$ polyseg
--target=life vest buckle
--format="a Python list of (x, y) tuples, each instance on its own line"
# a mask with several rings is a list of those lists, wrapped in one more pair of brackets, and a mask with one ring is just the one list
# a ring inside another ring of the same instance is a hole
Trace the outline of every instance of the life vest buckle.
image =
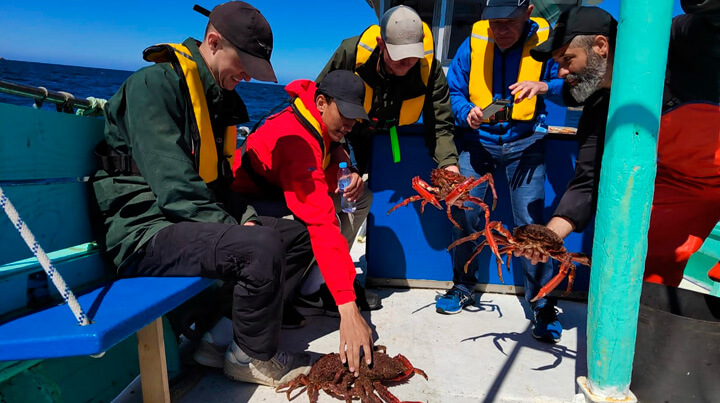
[(510, 120), (511, 112), (511, 105), (509, 105), (494, 114), (490, 121), (492, 124), (504, 122)]
[(374, 131), (389, 130), (390, 128), (398, 125), (398, 119), (392, 119), (386, 120), (381, 122), (378, 118), (370, 118), (370, 123), (369, 130)]

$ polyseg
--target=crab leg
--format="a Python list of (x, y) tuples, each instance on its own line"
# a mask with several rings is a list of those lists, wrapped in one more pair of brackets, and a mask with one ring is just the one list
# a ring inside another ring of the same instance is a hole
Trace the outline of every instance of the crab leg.
[(283, 389), (287, 388), (286, 394), (289, 401), (291, 397), (291, 392), (297, 388), (303, 386), (307, 387), (312, 384), (306, 374), (301, 374), (301, 375), (289, 382), (283, 385), (276, 386), (276, 392), (281, 393), (283, 392)]
[(496, 207), (497, 201), (497, 196), (496, 191), (494, 185), (494, 180), (491, 174), (487, 173), (478, 179), (473, 187), (478, 185), (483, 182), (487, 181), (490, 188), (491, 188), (493, 196), (493, 200), (492, 209), (494, 211)]
[(574, 265), (568, 260), (562, 260), (561, 263), (558, 274), (550, 280), (547, 284), (543, 286), (535, 297), (530, 301), (531, 303), (543, 298), (558, 286), (567, 275), (571, 265), (574, 269)]
[(408, 205), (410, 203), (414, 202), (423, 198), (422, 196), (416, 195), (405, 199), (401, 202), (392, 207), (386, 214), (388, 215), (392, 212), (400, 207)]
[(414, 368), (407, 358), (400, 354), (399, 354), (393, 358), (403, 364), (406, 370), (401, 374), (393, 378), (386, 380), (389, 382), (394, 382), (403, 380), (409, 377), (412, 373), (416, 373), (421, 375), (427, 380), (428, 378), (424, 371), (420, 370), (421, 369)]
[[(393, 403), (400, 403), (401, 401), (389, 391), (387, 387), (377, 380), (373, 385), (376, 391), (386, 402)], [(412, 403), (410, 402), (403, 402), (406, 403)]]
[(570, 260), (589, 267), (591, 266), (591, 258), (587, 254), (581, 253), (569, 253), (570, 257)]
[(571, 263), (571, 267), (568, 276), (568, 285), (566, 290), (563, 296), (567, 296), (570, 292), (572, 288), (573, 283), (574, 283), (576, 267)]
[[(469, 265), (474, 258), (481, 252), (485, 245), (487, 245), (487, 240), (484, 240), (475, 248), (473, 252), (468, 259), (464, 266), (464, 270), (467, 274)], [(500, 263), (498, 261), (498, 268), (500, 267)]]
[(490, 230), (494, 229), (498, 232), (503, 235), (508, 242), (513, 239), (512, 235), (509, 231), (505, 229), (500, 221), (495, 221), (488, 224), (485, 229), (485, 232), (491, 236), (485, 236), (488, 240), (488, 244), (491, 249), (495, 255), (498, 259), (503, 260), (500, 256), (496, 242), (490, 231)]
[[(413, 196), (406, 199), (396, 205), (387, 212), (387, 215), (398, 208), (406, 205), (417, 200), (424, 199), (424, 203), (430, 203), (438, 209), (443, 210), (439, 202), (433, 194), (432, 192), (437, 191), (437, 189), (431, 186), (417, 176), (412, 179), (412, 188), (417, 191), (419, 195)], [(422, 205), (423, 209), (424, 209), (424, 204)]]
[[(509, 246), (499, 250), (500, 255), (505, 254), (506, 256), (505, 262), (508, 272), (510, 272), (510, 267), (512, 255), (512, 250), (514, 249), (510, 246)], [(497, 261), (498, 275), (501, 282), (504, 283), (502, 275), (501, 265), (502, 261), (496, 259)]]
[(462, 195), (465, 192), (472, 188), (475, 181), (474, 177), (469, 177), (455, 187), (445, 198), (445, 202), (449, 205), (454, 204)]

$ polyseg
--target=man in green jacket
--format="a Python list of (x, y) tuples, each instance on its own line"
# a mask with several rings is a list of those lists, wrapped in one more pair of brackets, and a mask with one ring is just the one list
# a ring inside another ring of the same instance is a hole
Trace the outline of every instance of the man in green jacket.
[[(405, 6), (396, 6), (384, 13), (380, 25), (369, 26), (361, 35), (343, 40), (316, 80), (318, 84), (330, 72), (336, 70), (351, 70), (364, 80), (366, 91), (364, 104), (369, 120), (356, 123), (344, 139), (348, 149), (353, 172), (351, 184), (345, 191), (346, 195), (365, 194), (365, 201), (372, 201), (372, 195), (365, 185), (360, 176), (367, 171), (370, 156), (371, 136), (377, 133), (390, 131), (391, 136), (396, 136), (396, 127), (416, 123), (422, 113), (425, 132), (425, 142), (431, 155), (439, 167), (459, 173), (457, 165), (458, 155), (454, 142), (454, 121), (450, 101), (448, 85), (441, 65), (434, 55), (434, 46), (431, 31), (412, 8)], [(352, 226), (351, 239), (354, 239), (362, 223), (350, 219), (347, 213), (340, 212), (339, 217), (342, 226)], [(375, 293), (365, 292), (370, 309), (380, 306), (379, 298)], [(323, 297), (326, 306), (333, 305), (328, 297)], [(350, 197), (350, 201), (358, 201)]]
[(412, 8), (405, 6), (398, 6), (390, 9), (383, 15), (380, 25), (371, 26), (360, 36), (344, 39), (316, 80), (320, 82), (325, 75), (334, 70), (342, 69), (356, 72), (366, 84), (365, 108), (370, 120), (356, 124), (353, 129), (345, 138), (351, 146), (359, 175), (366, 171), (370, 154), (370, 137), (375, 133), (400, 125), (408, 125), (416, 122), (422, 113), (427, 147), (440, 168), (444, 168), (457, 172), (458, 154), (453, 140), (454, 123), (447, 81), (440, 62), (434, 57), (434, 49), (431, 31)]
[(249, 120), (246, 109), (234, 87), (243, 80), (277, 81), (269, 61), (273, 42), (270, 26), (257, 9), (244, 2), (232, 1), (214, 7), (202, 43), (190, 38), (181, 44), (156, 45), (145, 50), (144, 59), (157, 63), (133, 74), (106, 104), (105, 142), (98, 147), (101, 165), (93, 184), (97, 200), (104, 219), (106, 252), (113, 260), (121, 276), (197, 276), (220, 279), (233, 285), (232, 321), (223, 319), (204, 338), (196, 358), (205, 365), (223, 367), (226, 375), (236, 380), (275, 386), (309, 371), (309, 355), (280, 352), (278, 348), (284, 299), (289, 291), (295, 288), (312, 257), (307, 230), (298, 222), (256, 216), (253, 209), (233, 199), (228, 189), (232, 179), (231, 159), (235, 150), (236, 124)]

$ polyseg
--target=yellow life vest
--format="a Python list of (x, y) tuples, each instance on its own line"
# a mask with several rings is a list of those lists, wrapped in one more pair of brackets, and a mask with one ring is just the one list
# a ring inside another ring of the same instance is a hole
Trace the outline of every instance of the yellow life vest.
[(322, 161), (322, 169), (325, 170), (330, 164), (331, 155), (328, 151), (324, 141), (324, 138), (322, 134), (322, 127), (320, 123), (307, 108), (299, 97), (296, 97), (291, 104), (291, 107), (295, 115), (298, 119), (316, 138), (320, 142), (321, 151), (323, 156)]
[[(355, 67), (358, 67), (366, 62), (377, 46), (377, 37), (380, 36), (380, 27), (377, 25), (372, 25), (366, 29), (360, 37), (357, 46)], [(421, 76), (423, 83), (427, 86), (429, 79), (432, 65), (434, 58), (434, 46), (432, 33), (427, 24), (423, 23), (423, 28), (424, 34), (423, 43), (425, 51), (425, 56), (420, 61)], [(426, 96), (422, 95), (402, 102), (399, 120), (399, 125), (408, 125), (416, 122), (420, 117)], [(364, 107), (366, 112), (370, 113), (373, 97), (373, 89), (365, 83), (366, 90), (365, 94)]]
[[(235, 126), (228, 126), (222, 136), (215, 137), (213, 130), (204, 89), (196, 64), (188, 48), (181, 44), (162, 44), (153, 46), (145, 50), (143, 54), (145, 60), (157, 63), (170, 62), (174, 69), (180, 68), (187, 87), (187, 92), (193, 108), (193, 116), (198, 132), (192, 136), (200, 140), (194, 149), (196, 165), (200, 176), (205, 183), (210, 183), (218, 179), (222, 158), (226, 159), (231, 169), (223, 175), (231, 174), (237, 139), (237, 130)], [(221, 150), (216, 146), (221, 140), (223, 145)]]
[[(494, 41), (487, 20), (480, 20), (473, 25), (470, 43), (471, 49), (471, 65), (469, 77), (469, 93), (471, 102), (477, 106), (484, 108), (493, 102), (493, 93), (492, 89), (493, 79)], [(531, 18), (531, 20), (538, 24), (538, 30), (524, 43), (517, 81), (540, 81), (543, 63), (537, 61), (530, 56), (530, 50), (549, 38), (549, 24), (543, 18)], [(534, 119), (538, 100), (537, 96), (532, 99), (525, 99), (520, 103), (512, 105), (510, 119), (520, 121), (530, 121)], [(489, 122), (488, 118), (484, 122)]]

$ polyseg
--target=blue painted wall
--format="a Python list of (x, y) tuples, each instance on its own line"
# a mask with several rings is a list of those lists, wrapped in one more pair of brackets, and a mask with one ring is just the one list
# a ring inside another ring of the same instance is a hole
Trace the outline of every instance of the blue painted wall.
[[(386, 215), (387, 210), (404, 199), (416, 194), (411, 187), (411, 177), (419, 176), (428, 182), (430, 171), (436, 166), (428, 154), (418, 125), (400, 132), (401, 162), (397, 164), (392, 163), (389, 135), (376, 135), (374, 139), (369, 185), (374, 194), (374, 201), (369, 214), (366, 258), (369, 276), (379, 278), (414, 279), (445, 281), (452, 281), (452, 269), (450, 255), (445, 249), (451, 242), (451, 225), (445, 213), (430, 205), (426, 207), (425, 213), (421, 215), (419, 201)], [(550, 218), (561, 194), (574, 173), (574, 163), (577, 151), (575, 140), (560, 140), (550, 139), (547, 148), (547, 169), (545, 215), (546, 220)], [(494, 175), (498, 192), (498, 206), (490, 217), (512, 226), (512, 215), (509, 202), (508, 186), (504, 175)], [(487, 249), (477, 259), (482, 263), (478, 275), (480, 283), (500, 284), (495, 261)], [(566, 240), (566, 247), (571, 251), (591, 252), (593, 227), (581, 234), (573, 233)], [(503, 276), (505, 284), (524, 285), (522, 267), (518, 258), (514, 257), (509, 274), (503, 264)], [(587, 268), (579, 267), (574, 289), (587, 291), (589, 274)]]

